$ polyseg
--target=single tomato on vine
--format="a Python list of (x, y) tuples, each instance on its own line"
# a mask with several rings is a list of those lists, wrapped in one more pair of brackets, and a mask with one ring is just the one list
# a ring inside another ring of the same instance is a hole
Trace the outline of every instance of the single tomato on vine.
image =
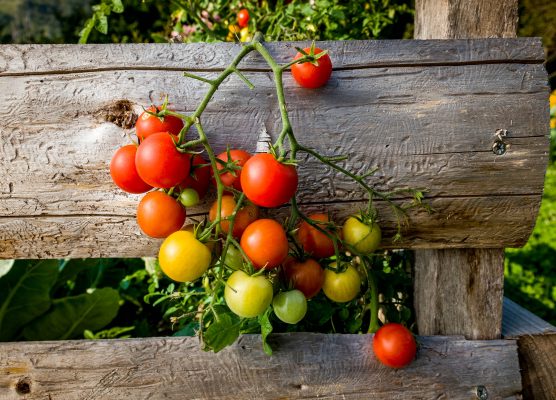
[(382, 238), (380, 226), (375, 222), (364, 222), (360, 216), (352, 216), (347, 219), (344, 224), (342, 230), (344, 242), (355, 248), (359, 252), (363, 254), (371, 254), (379, 248)]
[(321, 289), (324, 282), (324, 271), (317, 261), (313, 259), (309, 259), (302, 261), (289, 257), (283, 265), (283, 270), (286, 278), (293, 287), (303, 293), (307, 299), (314, 297)]
[(295, 289), (285, 292), (281, 292), (274, 297), (272, 304), (274, 312), (279, 319), (284, 322), (290, 324), (296, 324), (304, 318), (307, 312), (307, 301), (304, 295), (301, 291)]
[[(324, 233), (320, 231), (315, 227), (304, 220), (300, 224), (297, 236), (300, 244), (307, 253), (317, 258), (325, 258), (335, 254), (333, 240)], [(332, 235), (335, 234), (325, 227), (330, 221), (327, 214), (313, 214), (308, 216), (309, 219), (319, 221), (322, 223), (317, 222), (317, 225)]]
[(260, 269), (264, 267), (267, 269), (273, 269), (282, 263), (287, 257), (289, 248), (286, 234), (281, 224), (274, 220), (268, 219), (259, 219), (248, 225), (241, 237), (240, 245), (243, 250), (251, 261), (256, 269)]
[(251, 157), (251, 154), (243, 150), (237, 149), (233, 149), (220, 153), (217, 157), (217, 159), (224, 161), (227, 165), (217, 162), (217, 168), (219, 172), (221, 181), (225, 186), (232, 187), (242, 192), (241, 178), (242, 168)]
[(250, 276), (239, 269), (231, 274), (226, 283), (224, 294), (225, 301), (231, 311), (241, 317), (248, 318), (253, 318), (263, 313), (272, 302), (273, 294), (273, 287), (271, 283), (264, 275), (254, 276)]
[(142, 180), (154, 187), (161, 188), (170, 188), (177, 185), (183, 181), (188, 177), (190, 168), (190, 155), (178, 151), (174, 142), (177, 138), (166, 132), (159, 132), (151, 135), (141, 142), (138, 148), (135, 160), (137, 171)]
[(240, 10), (237, 14), (237, 22), (239, 26), (239, 27), (243, 28), (247, 27), (248, 24), (250, 19), (250, 15), (248, 10), (244, 8)]
[(110, 170), (111, 176), (115, 184), (123, 190), (129, 193), (137, 194), (146, 192), (153, 188), (143, 181), (138, 174), (136, 169), (135, 160), (137, 150), (137, 146), (133, 145), (126, 145), (117, 150), (112, 158), (110, 165)]
[[(232, 235), (237, 238), (240, 238), (247, 227), (258, 218), (258, 214), (259, 214), (257, 206), (249, 202), (245, 202), (237, 212), (234, 221), (233, 230)], [(237, 204), (233, 196), (229, 195), (224, 195), (222, 197), (220, 217), (223, 219), (231, 216)], [(216, 220), (217, 214), (218, 201), (216, 200), (212, 205), (209, 211), (209, 220), (212, 222)], [(219, 223), (223, 233), (228, 233), (231, 220), (223, 220)]]
[(417, 348), (415, 338), (409, 330), (401, 324), (395, 323), (388, 323), (383, 326), (374, 334), (373, 341), (373, 350), (377, 358), (385, 365), (394, 368), (401, 368), (410, 364), (415, 357)]
[[(326, 84), (330, 77), (332, 72), (332, 64), (329, 55), (325, 54), (312, 62), (296, 63), (291, 66), (291, 72), (294, 78), (299, 85), (305, 88), (317, 88)], [(310, 55), (317, 55), (324, 51), (319, 48), (305, 48), (304, 51)], [(304, 56), (301, 52), (298, 52), (294, 58), (296, 60)]]
[(290, 200), (294, 196), (297, 189), (298, 181), (298, 175), (295, 166), (282, 163), (277, 160), (274, 155), (267, 153), (261, 153), (255, 155), (248, 160), (243, 167), (241, 178), (241, 185), (246, 196), (250, 200), (256, 205), (269, 208), (281, 206)]
[(164, 238), (173, 233), (181, 229), (186, 219), (186, 209), (172, 197), (161, 191), (154, 191), (146, 194), (141, 200), (138, 206), (136, 219), (139, 226), (144, 233), (153, 238)]
[[(338, 272), (328, 269), (325, 270), (324, 275), (323, 292), (330, 300), (341, 303), (348, 302), (354, 299), (360, 291), (361, 279), (357, 270), (353, 265), (349, 264), (347, 268), (342, 272)], [(333, 263), (330, 267), (335, 267), (337, 263)]]
[[(138, 118), (136, 124), (136, 134), (140, 141), (155, 133), (164, 132), (168, 132), (175, 135), (179, 134), (184, 125), (183, 121), (177, 117), (169, 115), (162, 117), (158, 117), (147, 112), (143, 112)], [(151, 105), (147, 110), (151, 112), (158, 112), (162, 108), (157, 108)]]
[(170, 278), (178, 282), (191, 282), (201, 277), (209, 267), (211, 259), (211, 253), (207, 246), (198, 240), (193, 233), (186, 231), (178, 231), (173, 233), (165, 239), (160, 248), (158, 257), (160, 266), (163, 272)]

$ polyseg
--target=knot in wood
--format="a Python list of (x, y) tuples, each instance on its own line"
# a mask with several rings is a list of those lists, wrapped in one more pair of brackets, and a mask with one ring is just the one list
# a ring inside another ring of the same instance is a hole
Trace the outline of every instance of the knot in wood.
[(476, 393), (477, 399), (482, 400), (488, 400), (489, 397), (488, 392), (485, 386), (481, 385), (478, 385), (476, 389)]
[(25, 377), (21, 379), (16, 383), (15, 388), (16, 392), (21, 395), (28, 394), (31, 392), (31, 382), (29, 378)]
[(135, 124), (137, 120), (138, 116), (133, 110), (133, 104), (128, 100), (119, 100), (114, 102), (103, 108), (97, 112), (105, 121), (113, 123), (118, 126), (124, 129), (131, 129)]

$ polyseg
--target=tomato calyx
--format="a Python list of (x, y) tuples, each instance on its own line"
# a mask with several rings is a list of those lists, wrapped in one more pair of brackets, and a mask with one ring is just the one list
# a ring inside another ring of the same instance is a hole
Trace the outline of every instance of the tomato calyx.
[(313, 41), (310, 48), (308, 52), (303, 49), (299, 47), (295, 47), (296, 50), (304, 56), (296, 60), (295, 64), (300, 64), (308, 62), (317, 67), (319, 66), (318, 59), (328, 54), (328, 50), (324, 50), (316, 54), (315, 53), (315, 42)]

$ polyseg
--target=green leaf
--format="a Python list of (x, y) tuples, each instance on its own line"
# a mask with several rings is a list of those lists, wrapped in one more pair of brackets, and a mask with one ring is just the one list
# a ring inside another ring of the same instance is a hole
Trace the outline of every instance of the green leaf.
[(28, 261), (18, 260), (14, 263), (9, 272), (0, 279), (0, 341), (14, 340), (21, 328), (34, 319), (46, 312), (49, 308), (51, 303), (50, 296), (50, 291), (58, 275), (58, 260)]
[(115, 13), (122, 13), (124, 10), (124, 6), (121, 0), (112, 0), (112, 11)]
[(272, 311), (272, 307), (268, 307), (266, 311), (261, 315), (257, 318), (261, 327), (261, 333), (263, 348), (264, 352), (268, 355), (272, 355), (272, 350), (271, 346), (267, 342), (268, 335), (274, 330), (270, 321), (270, 316)]
[(95, 28), (100, 32), (104, 34), (107, 34), (108, 30), (108, 20), (106, 15), (104, 14), (100, 14), (97, 18), (95, 25)]
[(94, 16), (87, 20), (84, 27), (79, 34), (79, 39), (78, 43), (81, 44), (86, 44), (89, 36), (96, 23), (96, 19), (95, 15), (92, 15)]
[(93, 331), (100, 330), (110, 323), (116, 315), (118, 311), (120, 298), (117, 291), (111, 288), (102, 288), (86, 294), (58, 299), (52, 301), (52, 307), (49, 312), (38, 318), (24, 328), (23, 334), (26, 339), (31, 340), (64, 340), (82, 336), (85, 329)]
[(214, 320), (204, 333), (203, 338), (205, 346), (216, 353), (235, 342), (239, 336), (241, 322), (239, 318), (230, 312), (225, 314), (219, 314), (217, 319)]

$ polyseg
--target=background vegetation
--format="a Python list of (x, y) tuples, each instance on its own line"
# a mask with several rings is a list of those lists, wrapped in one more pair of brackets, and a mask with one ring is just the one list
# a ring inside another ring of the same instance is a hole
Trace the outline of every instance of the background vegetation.
[[(362, 0), (352, 1), (326, 0), (302, 1), (244, 1), (252, 16), (249, 27), (242, 31), (235, 26), (235, 13), (241, 8), (238, 0), (197, 1), (175, 0), (167, 2), (135, 0), (0, 0), (0, 43), (74, 43), (80, 40), (97, 43), (212, 41), (217, 40), (247, 40), (255, 30), (262, 30), (270, 40), (393, 38), (412, 37), (413, 2), (400, 0)], [(175, 315), (176, 311), (187, 309), (187, 299), (176, 299), (153, 306), (144, 301), (170, 300), (173, 285), (159, 275), (153, 260), (113, 260), (30, 261), (17, 261), (17, 268), (9, 268), (12, 262), (0, 262), (0, 340), (112, 337), (192, 334), (194, 326)], [(553, 139), (544, 197), (536, 227), (527, 245), (522, 249), (508, 249), (506, 253), (506, 295), (550, 322), (556, 324), (556, 168), (556, 147)], [(520, 36), (542, 36), (547, 52), (547, 68), (551, 74), (551, 86), (556, 88), (556, 8), (551, 0), (522, 0), (520, 4)], [(307, 322), (302, 328), (317, 331), (357, 331), (364, 319), (357, 315), (358, 327), (347, 322), (356, 320), (351, 312), (360, 312), (357, 307), (333, 309), (318, 300), (310, 302), (325, 317)], [(382, 286), (389, 290), (410, 293), (409, 261), (405, 255), (393, 253), (384, 261), (383, 271), (393, 277), (391, 282), (382, 281)], [(410, 309), (411, 299), (405, 295), (402, 307), (383, 307), (391, 320), (411, 321)], [(212, 33), (208, 35), (201, 25), (210, 26)], [(19, 312), (23, 307), (30, 311), (23, 315)], [(552, 129), (552, 137), (556, 139), (556, 129)], [(75, 316), (64, 320), (63, 315)], [(556, 114), (556, 104), (551, 105)], [(556, 103), (556, 94), (551, 101)]]

